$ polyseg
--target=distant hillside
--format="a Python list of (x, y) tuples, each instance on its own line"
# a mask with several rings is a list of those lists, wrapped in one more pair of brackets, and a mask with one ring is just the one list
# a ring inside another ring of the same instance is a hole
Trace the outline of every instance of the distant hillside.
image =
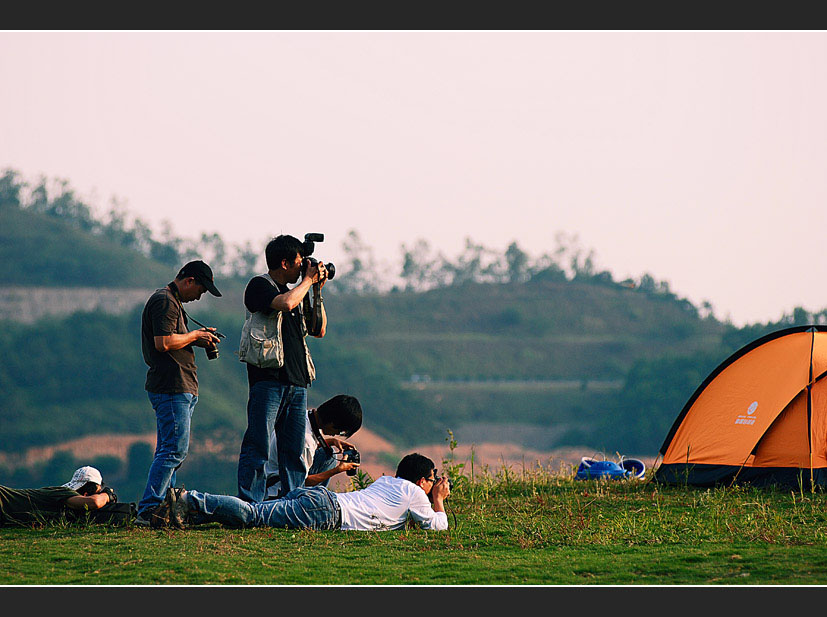
[[(596, 433), (604, 411), (612, 409), (634, 364), (666, 355), (691, 355), (720, 348), (724, 327), (712, 319), (700, 319), (683, 304), (626, 289), (573, 282), (532, 282), (501, 285), (472, 283), (423, 293), (405, 292), (376, 296), (326, 294), (330, 334), (323, 340), (309, 340), (320, 377), (310, 390), (311, 405), (341, 391), (360, 397), (371, 429), (398, 445), (441, 440), (449, 427), (462, 442), (511, 441), (538, 448), (601, 442), (612, 432)], [(0, 450), (47, 444), (67, 434), (77, 438), (87, 433), (147, 432), (154, 424), (143, 390), (145, 371), (138, 344), (140, 304), (120, 316), (94, 312), (45, 319), (30, 325), (7, 322), (0, 333), (0, 406), (5, 411)], [(198, 320), (214, 325), (227, 335), (218, 360), (211, 362), (197, 352), (201, 390), (198, 412), (198, 430), (239, 441), (245, 425), (246, 383), (244, 368), (234, 355), (243, 319), (240, 293), (245, 281), (226, 281), (223, 297), (189, 307)], [(653, 451), (660, 436), (657, 429), (644, 443)], [(678, 411), (667, 408), (664, 423)]]
[(547, 380), (551, 379), (610, 380), (625, 377), (631, 358), (650, 357), (672, 352), (691, 353), (717, 344), (725, 326), (713, 319), (701, 319), (691, 303), (618, 285), (593, 282), (531, 280), (524, 283), (490, 284), (469, 283), (420, 293), (402, 292), (379, 295), (331, 295), (326, 307), (335, 326), (330, 328), (330, 338), (347, 347), (358, 346), (390, 363), (397, 378), (408, 381), (413, 375), (427, 376), (432, 380)]
[(0, 209), (0, 284), (11, 285), (64, 286), (68, 287), (85, 286), (115, 287), (120, 288), (151, 287), (169, 278), (171, 268), (117, 244), (104, 236), (97, 236), (72, 226), (68, 221), (29, 211), (6, 207)]

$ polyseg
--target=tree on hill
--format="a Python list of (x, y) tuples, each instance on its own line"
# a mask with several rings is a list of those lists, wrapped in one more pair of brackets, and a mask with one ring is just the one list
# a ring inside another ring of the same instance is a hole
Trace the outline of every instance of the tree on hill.
[[(641, 276), (637, 285), (615, 282), (610, 271), (597, 269), (593, 250), (584, 250), (576, 236), (557, 232), (553, 250), (534, 258), (520, 248), (516, 241), (512, 241), (503, 253), (466, 238), (463, 251), (453, 259), (446, 258), (441, 252), (433, 253), (427, 240), (419, 239), (410, 247), (401, 245), (402, 257), (397, 283), (390, 277), (379, 277), (373, 249), (364, 242), (356, 229), (350, 229), (341, 245), (346, 255), (346, 262), (339, 265), (335, 284), (328, 289), (332, 293), (381, 294), (400, 289), (412, 291), (420, 291), (470, 283), (491, 283), (500, 284), (551, 281), (574, 281), (597, 285), (631, 287), (641, 292), (691, 305), (687, 300), (679, 300), (669, 289), (668, 283), (656, 280), (648, 273)], [(144, 220), (129, 213), (121, 201), (113, 197), (110, 208), (103, 217), (96, 216), (90, 207), (80, 199), (65, 179), (51, 180), (41, 177), (33, 184), (22, 179), (17, 171), (6, 169), (0, 177), (0, 209), (26, 211), (64, 222), (73, 228), (97, 238), (103, 243), (111, 242), (168, 268), (174, 268), (191, 259), (200, 258), (208, 262), (218, 276), (244, 279), (263, 269), (263, 246), (259, 251), (248, 242), (243, 245), (230, 245), (216, 232), (202, 232), (199, 237), (187, 239), (176, 236), (168, 222), (163, 222), (161, 234), (155, 234)], [(7, 235), (6, 243), (13, 242)]]
[(24, 187), (24, 183), (19, 178), (17, 173), (7, 168), (0, 177), (0, 210), (7, 208), (12, 208), (16, 209), (20, 208), (20, 204), (21, 192)]
[(117, 245), (142, 256), (171, 268), (179, 267), (186, 260), (198, 258), (209, 260), (216, 274), (228, 277), (246, 277), (256, 273), (260, 255), (247, 244), (240, 246), (227, 246), (218, 234), (202, 233), (198, 239), (186, 239), (175, 236), (168, 222), (164, 222), (160, 238), (153, 236), (152, 230), (146, 221), (128, 212), (121, 201), (113, 196), (109, 210), (102, 216), (96, 216), (91, 207), (79, 198), (66, 180), (61, 179), (53, 180), (41, 177), (33, 184), (22, 179), (17, 171), (6, 168), (0, 178), (0, 211), (16, 211), (36, 214), (60, 221), (74, 229), (87, 233), (103, 242)]

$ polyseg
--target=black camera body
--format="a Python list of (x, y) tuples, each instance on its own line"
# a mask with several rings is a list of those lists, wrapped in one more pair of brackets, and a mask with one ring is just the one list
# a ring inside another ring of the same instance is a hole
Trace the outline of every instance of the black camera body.
[[(301, 268), (301, 274), (303, 278), (306, 274), (309, 264), (315, 266), (320, 262), (311, 256), (315, 249), (315, 242), (320, 242), (324, 241), (324, 234), (316, 233), (306, 233), (303, 244), (304, 250), (304, 257)], [(332, 280), (335, 276), (335, 267), (333, 263), (326, 263), (325, 266), (327, 270), (327, 278)]]
[[(445, 478), (448, 484), (449, 488), (449, 490), (453, 490), (453, 483), (451, 478), (447, 477)], [(436, 477), (434, 483), (438, 482), (438, 481), (443, 478), (439, 477)]]
[[(350, 447), (346, 448), (342, 451), (342, 461), (347, 462), (360, 463), (360, 453), (354, 448)], [(356, 475), (356, 468), (346, 471), (346, 475), (351, 476)]]
[[(205, 348), (206, 355), (209, 360), (216, 360), (219, 356), (218, 343), (214, 343), (212, 347)], [(226, 336), (216, 330), (214, 330), (214, 334), (219, 338), (219, 340)], [(190, 317), (194, 322), (203, 327), (206, 328), (204, 325)]]

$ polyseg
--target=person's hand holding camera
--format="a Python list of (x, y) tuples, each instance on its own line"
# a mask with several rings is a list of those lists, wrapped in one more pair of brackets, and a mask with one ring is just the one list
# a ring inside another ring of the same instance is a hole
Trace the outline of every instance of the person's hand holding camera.
[(108, 495), (109, 499), (108, 503), (117, 503), (117, 496), (113, 489), (109, 487), (105, 486), (102, 487), (100, 492)]
[(334, 437), (324, 437), (325, 441), (329, 446), (337, 448), (341, 452), (348, 448), (356, 448), (353, 444), (342, 439), (338, 437), (332, 436)]
[(308, 280), (313, 284), (320, 283), (321, 279), (320, 273), (324, 268), (324, 264), (313, 259), (309, 258), (305, 258), (303, 277)]
[(445, 476), (437, 479), (428, 495), (429, 498), (435, 511), (444, 511), (444, 507), (443, 503), (444, 499), (448, 497), (450, 493), (450, 482)]
[(323, 287), (328, 277), (327, 268), (323, 262), (319, 262), (318, 265), (319, 278), (318, 281), (320, 285), (320, 288)]
[(216, 328), (205, 327), (199, 330), (193, 331), (196, 335), (196, 340), (192, 343), (195, 345), (207, 349), (211, 349), (216, 347), (220, 341), (220, 338), (215, 334)]
[(355, 469), (356, 470), (360, 465), (360, 463), (354, 462), (344, 461), (340, 461), (334, 469), (336, 473), (347, 472), (354, 472), (354, 473), (347, 473), (347, 475), (355, 475)]

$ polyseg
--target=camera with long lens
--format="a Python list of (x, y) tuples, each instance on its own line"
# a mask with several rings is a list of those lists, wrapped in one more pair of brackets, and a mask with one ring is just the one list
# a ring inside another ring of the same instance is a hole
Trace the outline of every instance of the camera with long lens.
[[(318, 264), (318, 260), (311, 256), (315, 249), (315, 242), (324, 242), (324, 234), (316, 233), (306, 233), (304, 239), (303, 246), (304, 248), (303, 253), (304, 257), (301, 268), (301, 276), (304, 277), (306, 275), (307, 269), (310, 265), (314, 266)], [(332, 280), (335, 276), (335, 265), (332, 263), (326, 263), (325, 266), (327, 270), (327, 278)]]
[[(349, 447), (342, 450), (342, 462), (347, 462), (360, 463), (360, 454), (355, 448)], [(355, 467), (354, 469), (347, 470), (345, 475), (352, 476), (356, 475), (357, 471)]]

